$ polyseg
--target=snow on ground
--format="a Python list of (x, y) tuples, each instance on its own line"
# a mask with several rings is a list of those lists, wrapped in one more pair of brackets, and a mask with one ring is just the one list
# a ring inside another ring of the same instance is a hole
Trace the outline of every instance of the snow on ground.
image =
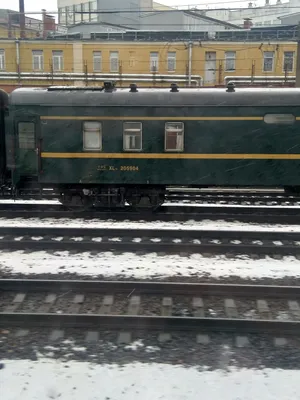
[(287, 257), (282, 260), (277, 260), (267, 257), (260, 260), (253, 260), (246, 256), (238, 256), (233, 259), (228, 259), (224, 256), (219, 256), (208, 258), (203, 257), (199, 254), (194, 254), (188, 257), (181, 257), (177, 255), (159, 256), (155, 253), (140, 256), (132, 253), (125, 253), (117, 256), (110, 252), (99, 253), (95, 255), (88, 252), (77, 254), (70, 254), (66, 251), (58, 251), (52, 254), (43, 251), (31, 253), (20, 251), (10, 252), (0, 251), (0, 272), (28, 274), (47, 274), (70, 273), (94, 276), (100, 275), (109, 277), (121, 275), (125, 278), (135, 278), (139, 279), (150, 278), (166, 278), (172, 276), (188, 276), (197, 277), (210, 276), (214, 278), (222, 278), (230, 276), (238, 276), (242, 278), (258, 279), (266, 277), (281, 278), (287, 276), (300, 277), (300, 261), (292, 257)]
[(268, 369), (256, 370), (231, 368), (233, 369), (208, 371), (206, 367), (198, 368), (192, 367), (186, 368), (179, 365), (133, 363), (122, 366), (116, 364), (106, 365), (97, 365), (92, 363), (71, 361), (65, 362), (44, 358), (37, 361), (17, 360), (3, 360), (5, 366), (0, 372), (0, 378), (1, 398), (8, 400), (45, 400), (52, 399), (75, 400), (130, 400), (135, 399), (154, 400), (197, 400), (201, 399), (220, 400), (254, 400), (289, 400), (299, 398), (300, 384), (300, 371), (294, 370)]
[(209, 220), (196, 221), (192, 220), (181, 222), (165, 222), (157, 220), (157, 221), (148, 222), (143, 220), (137, 221), (123, 220), (125, 221), (120, 222), (113, 220), (107, 220), (103, 221), (96, 219), (87, 220), (78, 218), (77, 219), (61, 218), (60, 219), (50, 218), (41, 219), (37, 218), (16, 218), (12, 219), (0, 218), (0, 227), (65, 227), (88, 228), (95, 228), (134, 229), (161, 229), (188, 230), (232, 230), (255, 231), (271, 231), (294, 232), (300, 232), (300, 225), (287, 225), (277, 224), (279, 225), (262, 224), (235, 222), (230, 222), (222, 220), (213, 221)]
[(47, 204), (51, 205), (62, 204), (57, 200), (16, 200), (6, 199), (4, 200), (0, 200), (0, 204), (36, 204), (38, 205), (43, 204)]

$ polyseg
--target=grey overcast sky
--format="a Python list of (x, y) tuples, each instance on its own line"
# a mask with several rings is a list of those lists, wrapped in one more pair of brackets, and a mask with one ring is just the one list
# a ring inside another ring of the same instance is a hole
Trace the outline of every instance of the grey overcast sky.
[[(158, 0), (158, 2), (171, 6), (185, 6), (189, 5), (198, 6), (198, 8), (204, 8), (208, 5), (210, 5), (210, 8), (223, 7), (229, 7), (227, 6), (236, 7), (243, 7), (247, 6), (248, 1), (233, 0), (229, 4), (229, 0), (203, 0), (199, 2), (196, 0)], [(43, 8), (49, 11), (53, 11), (57, 10), (57, 0), (43, 0), (39, 1), (35, 0), (25, 0), (25, 11), (29, 12), (34, 11), (39, 11)], [(0, 8), (8, 8), (18, 10), (19, 4), (19, 0), (11, 0), (4, 6), (5, 0), (0, 0)], [(263, 1), (256, 0), (252, 3), (257, 3), (257, 5)], [(275, 0), (269, 2), (271, 3), (275, 3)], [(82, 0), (83, 2), (88, 0)]]

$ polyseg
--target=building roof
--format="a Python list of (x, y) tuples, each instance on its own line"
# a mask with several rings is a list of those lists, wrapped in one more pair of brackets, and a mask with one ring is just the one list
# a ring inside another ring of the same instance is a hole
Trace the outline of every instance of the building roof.
[(153, 9), (156, 10), (170, 10), (174, 9), (174, 8), (160, 3), (153, 1)]
[(283, 19), (293, 16), (299, 16), (300, 18), (300, 12), (296, 12), (294, 13), (286, 14), (282, 16), (281, 16), (277, 18), (281, 20), (282, 19)]
[(241, 26), (227, 22), (228, 21), (223, 21), (215, 18), (209, 17), (200, 13), (198, 10), (198, 12), (195, 10), (185, 10), (184, 13), (188, 15), (194, 16), (205, 20), (216, 24), (223, 25), (230, 28), (235, 29), (244, 29)]
[(196, 10), (179, 10), (172, 8), (174, 9), (164, 10), (156, 10), (156, 12), (147, 12), (143, 13), (142, 18), (148, 17), (147, 18), (151, 17), (155, 18), (157, 15), (165, 13), (181, 13), (195, 18), (204, 20), (209, 22), (213, 24), (222, 25), (229, 28), (234, 29), (242, 29), (242, 27), (231, 23), (207, 16), (203, 14)]
[[(118, 32), (120, 30), (130, 31), (128, 30), (134, 30), (136, 29), (123, 25), (115, 24), (102, 21), (95, 21), (93, 22), (82, 22), (71, 25), (68, 25), (68, 29), (73, 28), (75, 28), (83, 26), (87, 26), (93, 28), (93, 27), (97, 28), (97, 26), (104, 26), (113, 28), (117, 28)], [(93, 31), (94, 34), (97, 31)]]
[[(95, 32), (91, 34), (91, 38), (95, 40), (105, 41), (150, 42), (169, 42), (192, 41), (216, 41), (251, 42), (278, 41), (297, 41), (297, 25), (288, 25), (290, 26), (259, 27), (248, 29), (223, 30), (223, 31), (214, 32), (214, 38), (211, 37), (208, 32), (202, 31), (164, 31), (142, 30), (132, 30), (124, 32)], [(71, 36), (65, 35), (57, 35), (52, 37), (52, 38), (65, 40), (66, 39), (80, 40), (80, 33), (76, 36), (75, 34)]]

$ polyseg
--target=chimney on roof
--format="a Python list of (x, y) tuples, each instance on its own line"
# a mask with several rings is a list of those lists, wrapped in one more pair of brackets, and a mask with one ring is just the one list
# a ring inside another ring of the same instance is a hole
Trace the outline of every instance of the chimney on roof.
[(265, 6), (269, 6), (270, 4), (269, 5), (269, 0), (265, 0)]
[(253, 8), (253, 3), (251, 2), (248, 3), (248, 8)]
[(51, 16), (46, 14), (46, 10), (44, 9), (42, 9), (43, 21), (43, 36), (44, 40), (46, 38), (49, 31), (55, 31), (55, 18)]
[(249, 18), (244, 18), (244, 29), (251, 29), (251, 28), (253, 25), (252, 20)]
[(8, 9), (8, 38), (11, 39), (12, 37), (12, 20), (10, 11)]

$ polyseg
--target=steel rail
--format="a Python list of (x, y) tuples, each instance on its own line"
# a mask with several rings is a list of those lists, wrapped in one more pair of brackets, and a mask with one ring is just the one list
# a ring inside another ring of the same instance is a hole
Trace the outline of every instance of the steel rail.
[(300, 241), (300, 230), (291, 232), (266, 230), (259, 231), (237, 230), (182, 229), (156, 228), (97, 228), (75, 227), (39, 226), (35, 227), (19, 226), (0, 226), (0, 235), (19, 236), (38, 236), (42, 237), (49, 236), (59, 236), (100, 237), (115, 237), (134, 238), (138, 237), (147, 238), (158, 238), (203, 239), (226, 239), (231, 240), (235, 239), (246, 240), (295, 241)]
[(268, 297), (285, 298), (300, 298), (300, 286), (268, 285), (232, 284), (204, 283), (157, 282), (149, 281), (109, 281), (87, 280), (64, 280), (24, 279), (0, 279), (0, 291), (4, 293), (10, 291), (37, 292), (47, 292), (56, 291), (67, 292), (71, 291), (75, 292), (96, 293), (108, 293), (143, 294), (148, 294), (157, 295), (162, 294), (167, 295), (185, 295), (228, 296), (251, 297), (263, 296), (264, 298)]
[(137, 211), (133, 210), (128, 207), (124, 209), (110, 210), (105, 210), (71, 211), (60, 205), (46, 204), (39, 205), (33, 204), (24, 205), (22, 204), (0, 204), (0, 218), (12, 219), (17, 218), (68, 218), (72, 219), (76, 218), (108, 220), (124, 221), (129, 219), (133, 221), (160, 221), (164, 222), (179, 221), (179, 222), (191, 220), (197, 221), (210, 220), (214, 221), (218, 220), (235, 221), (250, 223), (285, 224), (295, 225), (300, 224), (300, 207), (259, 207), (247, 206), (243, 207), (229, 206), (203, 206), (199, 207), (193, 206), (163, 206), (155, 212), (151, 210), (143, 210)]
[(159, 316), (152, 316), (138, 315), (139, 316), (126, 315), (77, 314), (25, 313), (10, 313), (0, 312), (0, 326), (5, 327), (9, 326), (20, 327), (44, 327), (75, 328), (112, 329), (148, 331), (151, 330), (164, 330), (189, 331), (193, 330), (202, 331), (252, 333), (271, 333), (291, 335), (299, 334), (300, 330), (300, 321), (287, 321), (246, 319), (217, 318), (195, 317)]

